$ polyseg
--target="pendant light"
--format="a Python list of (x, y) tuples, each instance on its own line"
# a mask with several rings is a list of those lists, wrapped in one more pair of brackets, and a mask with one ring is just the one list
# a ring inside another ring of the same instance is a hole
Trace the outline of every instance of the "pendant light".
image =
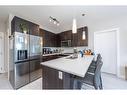
[(86, 38), (86, 36), (85, 29), (82, 33), (82, 39), (85, 40)]
[(76, 19), (74, 17), (72, 27), (72, 32), (73, 34), (77, 33), (77, 28)]

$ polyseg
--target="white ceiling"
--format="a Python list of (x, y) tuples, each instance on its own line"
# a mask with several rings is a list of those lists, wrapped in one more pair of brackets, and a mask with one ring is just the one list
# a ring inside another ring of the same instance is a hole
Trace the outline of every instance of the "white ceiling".
[[(124, 17), (127, 17), (127, 6), (46, 6), (42, 5), (44, 6), (0, 6), (0, 21), (7, 21), (8, 17), (9, 14), (13, 14), (24, 18), (25, 19), (32, 21), (40, 25), (42, 28), (50, 30), (53, 32), (58, 33), (67, 30), (71, 29), (72, 25), (72, 20), (74, 16), (76, 18), (78, 27), (79, 27), (91, 24), (91, 23), (96, 24), (98, 22), (106, 21), (107, 20), (116, 19)], [(60, 23), (60, 26), (57, 26), (50, 22), (49, 21), (49, 16), (55, 17)], [(83, 17), (82, 17), (81, 13), (83, 13), (87, 14)]]

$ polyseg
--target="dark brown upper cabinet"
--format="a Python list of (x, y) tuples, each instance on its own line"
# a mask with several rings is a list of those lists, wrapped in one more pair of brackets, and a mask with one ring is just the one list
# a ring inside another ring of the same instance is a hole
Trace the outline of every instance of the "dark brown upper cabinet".
[(35, 24), (30, 22), (29, 25), (29, 34), (32, 35), (39, 36), (39, 25)]
[[(71, 45), (72, 47), (83, 46), (88, 46), (88, 28), (86, 27), (82, 27), (77, 29), (77, 33), (75, 34), (72, 33), (72, 30), (65, 31), (57, 34), (55, 34), (46, 30), (42, 29), (40, 29), (40, 36), (44, 37), (43, 38), (43, 46), (46, 47), (61, 47), (61, 41), (71, 40)], [(86, 38), (85, 40), (82, 39), (83, 31), (84, 30), (85, 30)]]
[[(77, 29), (77, 33), (73, 34), (72, 31), (73, 30), (70, 30), (59, 33), (60, 39), (58, 40), (62, 41), (69, 40), (71, 40), (71, 45), (72, 47), (79, 46), (88, 46), (88, 28), (86, 27), (82, 27)], [(84, 30), (85, 30), (86, 38), (85, 40), (82, 39), (83, 31)], [(60, 43), (61, 43), (62, 42), (60, 42)]]
[(61, 47), (61, 37), (60, 33), (58, 34), (56, 34), (56, 45), (57, 47)]
[(16, 16), (15, 16), (12, 21), (11, 24), (12, 30), (12, 34), (15, 32), (19, 32), (24, 33), (25, 30), (27, 34), (39, 36), (39, 25), (36, 24), (29, 21), (23, 19)]
[(71, 40), (72, 39), (71, 35), (72, 33), (71, 29), (70, 31), (66, 31), (65, 34), (65, 40)]
[(78, 46), (78, 44), (77, 44), (79, 40), (78, 39), (78, 34), (77, 33), (73, 34), (73, 32), (71, 36), (72, 36), (71, 43), (72, 41), (71, 45), (72, 43), (72, 47)]
[(44, 34), (43, 29), (40, 28), (39, 31), (39, 36), (44, 37)]
[[(72, 32), (72, 44), (73, 48), (75, 46), (88, 46), (88, 28), (86, 27), (82, 27), (77, 29), (77, 33), (73, 34)], [(85, 33), (86, 39), (83, 40), (82, 38), (83, 32), (84, 29)]]
[[(23, 33), (23, 28), (24, 26), (27, 30), (27, 35), (29, 32), (29, 23), (25, 20), (15, 16), (12, 21), (11, 24), (12, 29), (11, 27), (12, 30), (11, 34), (13, 34), (15, 32), (19, 32)], [(21, 25), (22, 25), (22, 26), (21, 27)]]
[(71, 38), (72, 34), (71, 32), (73, 31), (70, 30), (68, 31), (66, 31), (59, 33), (61, 40), (62, 41), (69, 40), (73, 39)]
[(40, 29), (40, 34), (43, 38), (43, 46), (46, 47), (57, 47), (57, 41), (56, 43), (57, 39), (57, 35), (56, 34), (43, 29)]
[[(88, 28), (86, 27), (81, 27), (83, 28), (79, 28), (77, 31), (77, 44), (76, 42), (77, 46), (88, 46)], [(83, 40), (82, 38), (83, 32), (84, 29), (85, 31), (85, 33), (86, 39)]]

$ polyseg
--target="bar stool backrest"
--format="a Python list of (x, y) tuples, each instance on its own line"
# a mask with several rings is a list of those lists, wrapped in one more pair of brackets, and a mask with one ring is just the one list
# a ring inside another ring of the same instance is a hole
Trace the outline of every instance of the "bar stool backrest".
[(98, 63), (95, 71), (94, 78), (94, 83), (97, 88), (99, 86), (101, 82), (100, 78), (101, 74), (101, 68), (103, 64), (103, 62), (102, 61), (98, 61)]

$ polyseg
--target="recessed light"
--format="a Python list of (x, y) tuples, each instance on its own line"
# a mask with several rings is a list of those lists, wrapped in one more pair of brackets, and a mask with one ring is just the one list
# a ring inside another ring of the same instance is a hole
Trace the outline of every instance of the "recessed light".
[(54, 24), (56, 24), (56, 21), (54, 21)]

